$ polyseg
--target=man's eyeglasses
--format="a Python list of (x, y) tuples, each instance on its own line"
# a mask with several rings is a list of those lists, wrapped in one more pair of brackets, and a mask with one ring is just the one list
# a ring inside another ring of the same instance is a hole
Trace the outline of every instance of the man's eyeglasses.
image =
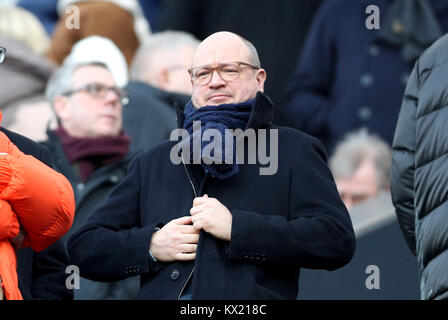
[(204, 66), (197, 67), (191, 68), (188, 71), (192, 80), (195, 85), (206, 85), (210, 83), (212, 76), (213, 72), (217, 71), (222, 80), (226, 81), (237, 80), (240, 76), (243, 67), (248, 67), (257, 70), (261, 67), (254, 66), (244, 62), (230, 62), (228, 63), (221, 63), (216, 67), (212, 67), (208, 65)]
[(125, 90), (118, 87), (113, 86), (109, 87), (99, 83), (91, 83), (86, 85), (79, 88), (70, 90), (63, 93), (64, 96), (69, 96), (75, 93), (79, 92), (84, 91), (93, 97), (100, 99), (106, 98), (108, 92), (111, 91), (115, 93), (121, 101), (122, 105), (126, 105), (129, 101), (129, 93)]
[(0, 47), (0, 62), (1, 64), (4, 60), (6, 52), (6, 49), (2, 47)]

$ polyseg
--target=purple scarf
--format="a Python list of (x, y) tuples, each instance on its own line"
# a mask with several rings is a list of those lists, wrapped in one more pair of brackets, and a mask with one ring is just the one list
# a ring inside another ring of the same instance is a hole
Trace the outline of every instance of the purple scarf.
[(103, 166), (115, 163), (120, 161), (125, 157), (129, 150), (130, 142), (130, 137), (122, 131), (119, 136), (115, 137), (83, 138), (71, 137), (62, 127), (58, 127), (54, 132), (59, 138), (68, 161), (72, 164), (76, 163), (79, 167), (79, 172), (81, 180), (84, 182), (90, 177), (93, 172)]

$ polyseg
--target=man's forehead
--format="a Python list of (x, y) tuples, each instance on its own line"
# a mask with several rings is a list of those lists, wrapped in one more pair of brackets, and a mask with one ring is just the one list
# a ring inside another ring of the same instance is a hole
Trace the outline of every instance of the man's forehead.
[(212, 65), (223, 62), (240, 61), (247, 62), (249, 55), (249, 51), (247, 47), (240, 38), (232, 37), (234, 38), (216, 39), (206, 39), (198, 48), (193, 58), (193, 66)]
[(85, 66), (80, 66), (74, 70), (72, 79), (74, 83), (85, 83), (98, 82), (110, 85), (116, 85), (112, 73), (108, 69), (101, 66), (91, 65), (87, 65)]

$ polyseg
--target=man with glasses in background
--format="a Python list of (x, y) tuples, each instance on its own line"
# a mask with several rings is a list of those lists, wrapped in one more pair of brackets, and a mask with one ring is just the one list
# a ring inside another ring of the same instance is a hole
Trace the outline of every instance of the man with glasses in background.
[[(56, 169), (66, 176), (71, 183), (75, 192), (76, 210), (73, 226), (64, 238), (65, 242), (71, 233), (80, 228), (94, 211), (104, 202), (110, 192), (120, 181), (125, 175), (130, 160), (132, 156), (129, 151), (130, 138), (122, 129), (122, 109), (128, 100), (127, 93), (117, 86), (113, 76), (105, 64), (97, 62), (62, 65), (52, 76), (47, 84), (46, 95), (52, 106), (57, 117), (59, 126), (56, 130), (47, 132), (49, 139), (44, 143), (52, 154)], [(132, 299), (138, 291), (139, 283), (139, 277), (134, 277), (123, 281), (111, 283), (94, 282), (81, 278), (79, 290), (75, 288), (75, 299)]]
[[(106, 203), (92, 215), (88, 222), (70, 238), (67, 248), (72, 262), (80, 267), (81, 274), (93, 280), (115, 280), (141, 274), (142, 283), (138, 299), (295, 299), (298, 292), (298, 278), (301, 267), (334, 270), (349, 262), (354, 254), (355, 240), (352, 225), (347, 211), (341, 200), (326, 161), (325, 151), (318, 140), (293, 129), (272, 127), (273, 104), (263, 93), (266, 71), (261, 67), (256, 50), (250, 42), (231, 32), (218, 32), (205, 39), (199, 46), (194, 55), (190, 72), (193, 89), (191, 102), (177, 112), (178, 125), (187, 136), (181, 143), (192, 144), (203, 131), (193, 129), (193, 121), (202, 121), (204, 130), (211, 129), (222, 134), (226, 130), (250, 130), (257, 138), (259, 148), (266, 148), (272, 157), (278, 157), (278, 170), (265, 175), (260, 173), (264, 166), (259, 158), (255, 163), (236, 161), (234, 152), (228, 158), (228, 141), (214, 150), (226, 161), (194, 161), (194, 151), (186, 154), (182, 153), (182, 163), (175, 162), (172, 155), (178, 141), (169, 141), (137, 156), (131, 165), (128, 174), (110, 196)], [(208, 145), (201, 137), (202, 157)], [(234, 137), (237, 143), (245, 140), (244, 136)], [(269, 131), (268, 137), (261, 138), (264, 129)], [(251, 145), (244, 151), (251, 155)], [(278, 133), (277, 141), (270, 132)]]

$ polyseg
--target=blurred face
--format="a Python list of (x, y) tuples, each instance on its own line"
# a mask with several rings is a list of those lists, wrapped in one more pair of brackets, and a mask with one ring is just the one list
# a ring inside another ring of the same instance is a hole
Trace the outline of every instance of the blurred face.
[[(55, 99), (54, 103), (56, 111), (63, 127), (72, 137), (111, 137), (116, 136), (120, 133), (122, 126), (122, 105), (119, 96), (113, 90), (108, 90), (103, 97), (93, 94), (86, 90), (82, 90), (73, 93), (69, 96), (60, 96)], [(110, 87), (115, 86), (115, 82), (111, 73), (106, 69), (100, 66), (84, 66), (75, 70), (72, 77), (72, 91), (90, 84), (98, 84)]]
[(376, 169), (374, 163), (371, 161), (364, 161), (364, 163), (357, 169), (352, 177), (347, 179), (335, 179), (336, 184), (342, 200), (349, 211), (354, 205), (359, 204), (368, 199), (376, 196), (379, 191), (376, 179)]
[(179, 60), (174, 64), (167, 67), (167, 71), (166, 80), (163, 84), (163, 89), (167, 91), (180, 93), (188, 95), (192, 95), (192, 86), (189, 75), (187, 71), (189, 69), (195, 50), (195, 48), (184, 46), (181, 50), (174, 55), (171, 61)]
[[(255, 70), (249, 67), (243, 67), (238, 79), (224, 81), (216, 71), (212, 73), (210, 83), (202, 85), (192, 84), (193, 89), (192, 94), (192, 102), (196, 108), (202, 107), (208, 105), (232, 104), (246, 101), (254, 97), (258, 91), (263, 92), (266, 75), (265, 71), (262, 69)], [(220, 64), (231, 62), (242, 62), (251, 64), (249, 59), (250, 53), (248, 49), (241, 39), (235, 35), (227, 32), (220, 32), (212, 35), (203, 41), (198, 48), (193, 60), (192, 68), (204, 66), (216, 67)]]

